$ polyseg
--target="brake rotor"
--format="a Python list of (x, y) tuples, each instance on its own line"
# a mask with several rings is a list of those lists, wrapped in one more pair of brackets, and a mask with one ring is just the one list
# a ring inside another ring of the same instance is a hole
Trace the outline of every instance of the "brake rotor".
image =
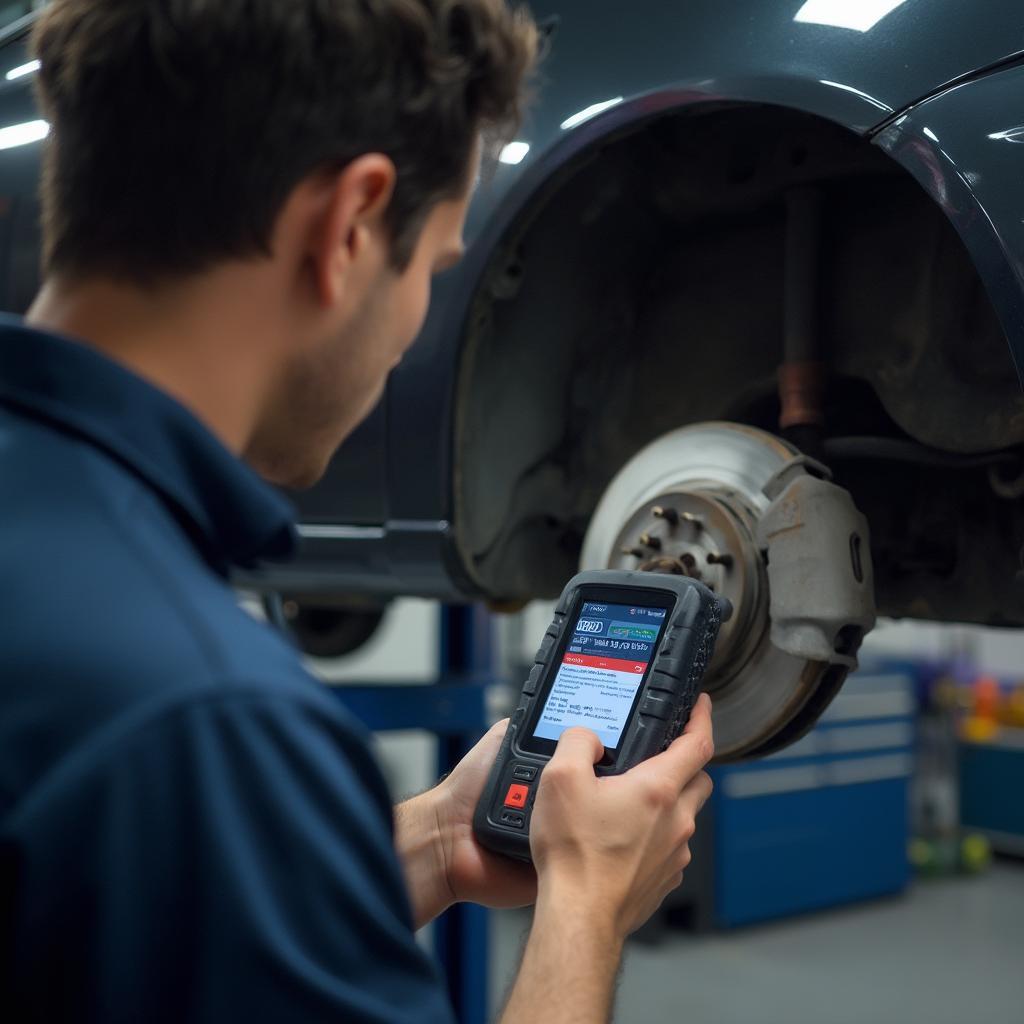
[(723, 626), (703, 686), (713, 697), (716, 761), (728, 761), (768, 752), (795, 740), (814, 723), (846, 675), (833, 664), (787, 653), (772, 644), (768, 576), (765, 556), (757, 540), (757, 525), (771, 503), (763, 489), (801, 453), (780, 439), (757, 429), (729, 423), (703, 423), (675, 430), (642, 449), (614, 478), (596, 509), (585, 539), (581, 562), (582, 569), (609, 568), (678, 573), (698, 579), (733, 603), (734, 616)]

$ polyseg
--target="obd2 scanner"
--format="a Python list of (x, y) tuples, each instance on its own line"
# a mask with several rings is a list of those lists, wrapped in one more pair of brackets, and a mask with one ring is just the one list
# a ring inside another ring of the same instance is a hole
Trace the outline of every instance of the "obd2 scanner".
[(559, 600), (475, 812), (473, 830), (486, 848), (523, 860), (530, 860), (529, 835), (531, 813), (541, 775), (564, 729), (584, 725), (598, 735), (606, 749), (595, 770), (598, 775), (617, 775), (666, 748), (682, 732), (700, 690), (702, 678), (712, 655), (720, 623), (731, 615), (731, 605), (692, 578), (643, 572), (606, 570), (582, 572), (569, 581)]

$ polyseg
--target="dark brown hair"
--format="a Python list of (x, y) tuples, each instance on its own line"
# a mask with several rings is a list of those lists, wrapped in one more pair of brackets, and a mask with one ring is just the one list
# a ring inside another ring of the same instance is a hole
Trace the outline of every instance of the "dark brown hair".
[(223, 260), (268, 254), (274, 221), (297, 183), (319, 169), (344, 165), (363, 153), (381, 152), (393, 159), (399, 175), (388, 212), (395, 266), (406, 266), (430, 208), (464, 189), (477, 138), (508, 139), (518, 123), (523, 84), (536, 56), (536, 30), (528, 14), (499, 0), (54, 0), (35, 26), (32, 46), (42, 65), (38, 77), (39, 99), (52, 128), (44, 159), (42, 194), (45, 270), (66, 276), (118, 275), (141, 283), (198, 272)]

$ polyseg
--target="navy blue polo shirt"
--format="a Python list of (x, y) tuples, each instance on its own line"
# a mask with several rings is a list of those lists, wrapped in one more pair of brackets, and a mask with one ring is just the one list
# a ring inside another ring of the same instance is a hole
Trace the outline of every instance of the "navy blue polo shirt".
[(305, 670), (279, 635), (241, 610), (226, 580), (230, 567), (288, 555), (294, 544), (290, 507), (178, 402), (87, 346), (4, 319), (0, 330), (0, 1015), (9, 1020), (136, 1022), (448, 1022), (452, 1017), (434, 966), (414, 940), (410, 907), (393, 844), (389, 796), (362, 729)]

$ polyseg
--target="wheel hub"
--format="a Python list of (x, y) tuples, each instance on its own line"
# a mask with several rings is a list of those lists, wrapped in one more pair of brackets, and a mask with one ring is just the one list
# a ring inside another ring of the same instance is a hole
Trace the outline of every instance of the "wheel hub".
[(832, 661), (798, 656), (773, 644), (769, 576), (758, 527), (772, 502), (763, 489), (785, 468), (801, 458), (796, 450), (771, 434), (732, 423), (704, 423), (672, 431), (640, 451), (614, 478), (597, 508), (583, 545), (582, 568), (635, 569), (692, 576), (732, 602), (735, 614), (722, 628), (703, 686), (713, 696), (717, 760), (725, 761), (768, 752), (796, 739), (816, 720), (845, 676)]
[(699, 580), (733, 604), (734, 615), (721, 629), (716, 655), (705, 678), (705, 689), (712, 694), (721, 689), (739, 660), (747, 658), (767, 626), (767, 585), (762, 561), (754, 539), (754, 513), (745, 508), (735, 492), (708, 487), (691, 491), (676, 490), (658, 494), (652, 502), (642, 504), (623, 526), (616, 539), (618, 557), (613, 550), (609, 567), (685, 575)]

